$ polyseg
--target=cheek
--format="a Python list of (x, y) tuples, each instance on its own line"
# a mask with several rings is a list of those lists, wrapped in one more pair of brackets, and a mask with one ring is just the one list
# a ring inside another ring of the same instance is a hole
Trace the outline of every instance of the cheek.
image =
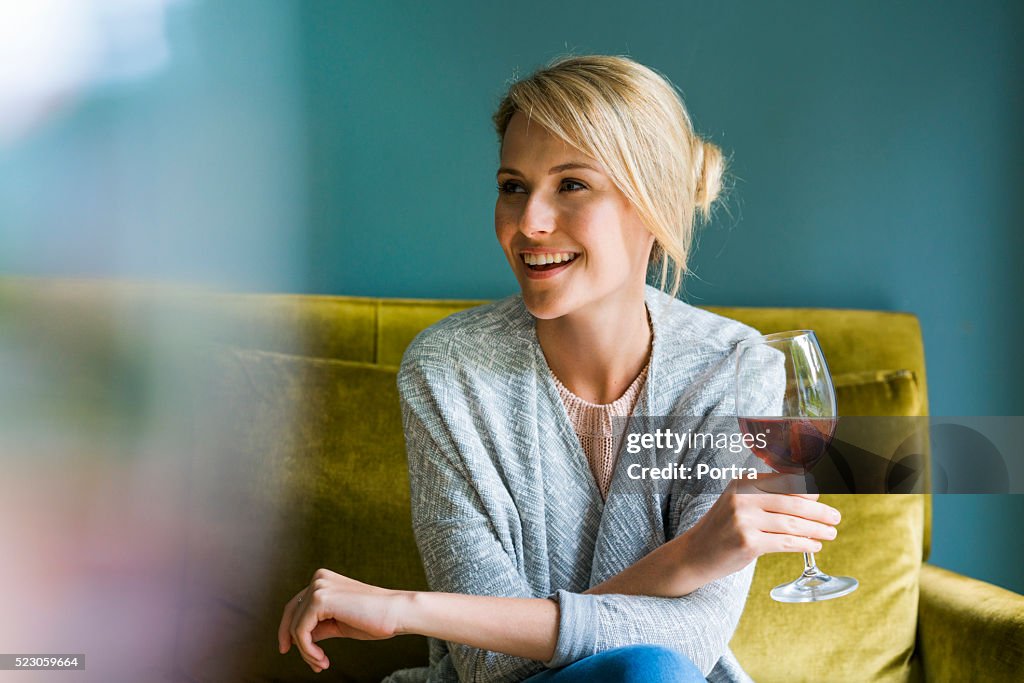
[(514, 232), (514, 224), (510, 219), (507, 210), (499, 206), (495, 206), (494, 219), (495, 233), (500, 243), (504, 246)]
[(507, 224), (496, 224), (495, 230), (495, 234), (498, 243), (506, 257), (511, 258), (510, 253), (512, 242), (514, 238), (515, 230), (511, 230), (507, 228)]
[(515, 237), (517, 230), (515, 222), (509, 220), (498, 210), (495, 211), (495, 236), (504, 256), (514, 268), (513, 258), (516, 258), (511, 254), (512, 243)]
[(639, 270), (646, 273), (648, 263), (650, 232), (633, 215), (625, 215), (614, 207), (603, 207), (588, 214), (585, 220), (578, 223), (580, 229), (577, 234), (580, 243), (584, 245), (590, 257), (589, 265), (611, 282), (630, 277)]
[(614, 257), (621, 262), (621, 256), (628, 251), (629, 243), (633, 237), (622, 224), (623, 217), (613, 206), (599, 205), (591, 207), (584, 207), (574, 212), (571, 224), (575, 226), (575, 234), (578, 239), (591, 253)]
[(517, 223), (523, 210), (522, 201), (516, 201), (516, 197), (499, 196), (495, 201), (494, 208), (494, 216), (496, 222), (507, 223)]

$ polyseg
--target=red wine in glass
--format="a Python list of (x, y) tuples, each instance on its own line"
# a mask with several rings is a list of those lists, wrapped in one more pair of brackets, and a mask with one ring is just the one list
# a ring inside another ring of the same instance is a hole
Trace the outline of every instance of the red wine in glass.
[[(804, 475), (814, 468), (827, 451), (835, 432), (837, 419), (835, 392), (825, 359), (813, 331), (799, 330), (755, 337), (741, 341), (737, 347), (736, 386), (736, 408), (740, 431), (751, 438), (753, 453), (777, 472)], [(857, 588), (859, 582), (852, 577), (827, 575), (816, 564), (813, 553), (804, 553), (804, 572), (796, 580), (775, 587), (770, 594), (773, 599), (782, 602), (809, 602), (826, 600), (849, 594)]]
[(778, 472), (802, 475), (812, 470), (825, 454), (835, 432), (837, 418), (831, 417), (762, 418), (739, 417), (739, 426), (742, 433), (754, 436), (751, 451), (761, 460)]

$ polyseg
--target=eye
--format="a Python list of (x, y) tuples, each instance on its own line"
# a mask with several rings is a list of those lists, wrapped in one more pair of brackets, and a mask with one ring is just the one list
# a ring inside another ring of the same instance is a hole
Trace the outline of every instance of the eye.
[(510, 194), (517, 193), (516, 188), (520, 186), (512, 181), (506, 181), (497, 185), (497, 191), (502, 194)]
[[(526, 193), (520, 184), (509, 180), (497, 184), (496, 189), (501, 194), (513, 194)], [(586, 189), (586, 186), (579, 182), (571, 179), (562, 180), (561, 188), (568, 192), (577, 192)]]

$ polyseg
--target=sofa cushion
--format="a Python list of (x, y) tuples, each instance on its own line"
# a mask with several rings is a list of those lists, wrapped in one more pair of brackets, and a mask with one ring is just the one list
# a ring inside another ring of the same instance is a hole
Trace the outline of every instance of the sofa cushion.
[[(293, 650), (283, 657), (277, 652), (276, 633), (284, 604), (309, 581), (314, 571), (322, 566), (373, 585), (410, 589), (427, 588), (410, 526), (407, 469), (397, 392), (396, 368), (211, 345), (200, 356), (195, 408), (196, 444), (191, 473), (191, 501), (184, 605), (180, 619), (176, 662), (180, 673), (194, 681), (320, 680)], [(322, 643), (332, 662), (331, 680), (378, 680), (393, 669), (425, 662), (426, 640), (416, 636), (375, 642), (334, 639)]]
[(836, 388), (838, 412), (840, 416), (913, 416), (922, 415), (922, 403), (916, 375), (908, 369), (843, 373), (833, 376), (833, 382)]
[[(774, 553), (759, 558), (748, 602), (731, 646), (744, 667), (756, 681), (819, 682), (912, 681), (915, 674), (911, 669), (918, 610), (918, 587), (924, 519), (924, 496), (920, 494), (821, 495), (820, 500), (839, 509), (843, 515), (837, 539), (826, 543), (816, 558), (823, 572), (856, 577), (861, 584), (853, 594), (820, 603), (786, 604), (773, 601), (768, 594), (773, 586), (796, 579), (802, 568), (802, 557), (794, 553)], [(913, 373), (906, 371), (839, 374), (834, 377), (841, 415), (917, 415), (921, 405)]]

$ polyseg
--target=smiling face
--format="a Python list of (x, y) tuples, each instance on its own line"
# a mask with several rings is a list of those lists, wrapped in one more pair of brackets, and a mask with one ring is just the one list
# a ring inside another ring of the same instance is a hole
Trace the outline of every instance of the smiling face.
[(497, 182), (500, 189), (495, 208), (495, 233), (521, 287), (525, 306), (538, 319), (551, 319), (632, 297), (643, 297), (649, 255), (655, 238), (644, 226), (636, 210), (595, 160), (561, 141), (534, 121), (528, 127), (524, 114), (515, 112), (504, 135)]

